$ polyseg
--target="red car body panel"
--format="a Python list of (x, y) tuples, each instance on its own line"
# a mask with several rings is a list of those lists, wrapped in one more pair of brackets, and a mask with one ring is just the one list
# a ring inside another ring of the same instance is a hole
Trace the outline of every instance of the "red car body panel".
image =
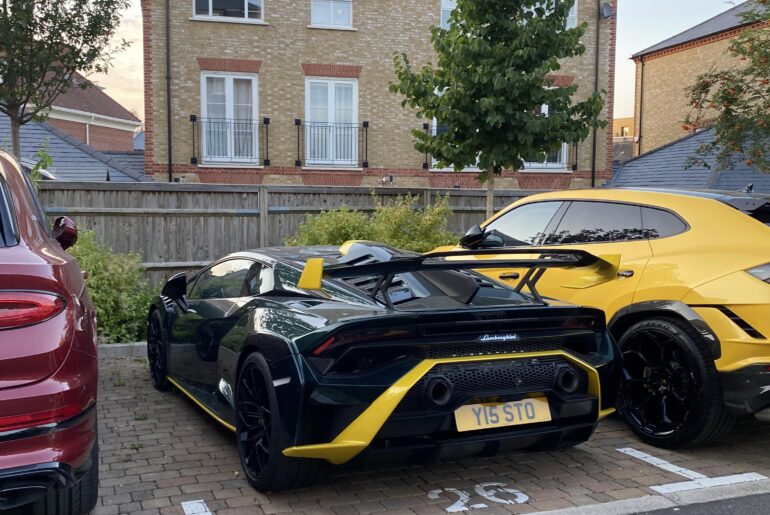
[(8, 502), (9, 491), (19, 488), (17, 478), (23, 476), (28, 484), (41, 469), (47, 474), (53, 469), (63, 478), (58, 484), (76, 481), (81, 470), (98, 465), (92, 462), (92, 451), (96, 442), (97, 355), (95, 313), (87, 293), (83, 276), (73, 257), (65, 252), (48, 229), (48, 224), (22, 170), (8, 155), (0, 152), (0, 186), (10, 200), (17, 241), (15, 245), (5, 246), (0, 238), (0, 294), (13, 295), (18, 292), (43, 292), (63, 300), (63, 310), (44, 321), (25, 326), (0, 329), (0, 512), (4, 495)]

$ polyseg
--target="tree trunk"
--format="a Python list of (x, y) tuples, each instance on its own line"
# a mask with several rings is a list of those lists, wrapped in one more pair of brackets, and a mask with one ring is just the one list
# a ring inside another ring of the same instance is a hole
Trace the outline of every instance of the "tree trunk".
[(21, 160), (20, 130), (20, 125), (17, 119), (13, 117), (10, 117), (11, 129), (12, 151), (17, 160)]
[(486, 219), (490, 218), (494, 213), (494, 198), (495, 178), (495, 174), (494, 169), (487, 170), (486, 184), (487, 182), (486, 207)]

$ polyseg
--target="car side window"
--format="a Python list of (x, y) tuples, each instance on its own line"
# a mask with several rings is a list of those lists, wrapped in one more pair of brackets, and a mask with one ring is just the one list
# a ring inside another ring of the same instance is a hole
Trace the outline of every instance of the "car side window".
[(664, 210), (652, 208), (642, 208), (642, 220), (646, 239), (652, 239), (663, 238), (679, 234), (686, 231), (689, 226), (673, 213)]
[(273, 269), (258, 262), (254, 262), (246, 274), (242, 284), (241, 291), (239, 296), (244, 297), (256, 296), (271, 291), (274, 287), (274, 278)]
[(599, 202), (583, 202), (579, 201), (572, 203), (566, 212), (564, 217), (555, 231), (549, 238), (548, 244), (569, 244), (628, 241), (645, 239), (642, 222), (641, 207), (626, 204)]
[(246, 279), (255, 262), (250, 260), (236, 259), (231, 259), (218, 264), (201, 273), (188, 295), (188, 300), (198, 300), (232, 298), (240, 297), (245, 287)]
[(486, 232), (494, 232), (503, 238), (504, 245), (509, 246), (534, 245), (538, 244), (545, 234), (546, 229), (558, 210), (562, 206), (562, 201), (549, 201), (527, 204), (515, 208), (496, 219), (485, 227)]
[(32, 183), (28, 173), (25, 168), (22, 172), (23, 178), (35, 210), (35, 216), (38, 222), (45, 234), (52, 237), (51, 229), (44, 209), (41, 204), (35, 188)]

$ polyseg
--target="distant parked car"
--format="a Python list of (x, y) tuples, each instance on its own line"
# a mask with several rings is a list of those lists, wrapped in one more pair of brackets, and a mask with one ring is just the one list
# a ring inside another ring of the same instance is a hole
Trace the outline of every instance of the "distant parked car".
[[(480, 226), (473, 228), (460, 244), (463, 249), (489, 249), (532, 245), (548, 249), (582, 250), (598, 255), (620, 255), (618, 279), (587, 290), (573, 286), (581, 271), (550, 269), (539, 283), (544, 294), (567, 302), (603, 309), (624, 356), (625, 374), (618, 400), (618, 411), (645, 442), (662, 447), (674, 447), (705, 442), (719, 437), (730, 428), (736, 415), (756, 414), (757, 418), (770, 421), (770, 196), (732, 192), (660, 190), (606, 189), (538, 194), (516, 202)], [(514, 284), (525, 271), (512, 268), (485, 272), (491, 277)]]
[(512, 449), (561, 449), (589, 439), (600, 418), (612, 413), (620, 371), (619, 354), (605, 327), (603, 312), (545, 300), (536, 294), (537, 271), (552, 267), (580, 267), (587, 277), (604, 262), (585, 252), (559, 253), (546, 259), (520, 260), (513, 254), (485, 262), (486, 266), (528, 265), (534, 271), (526, 292), (488, 279), (468, 269), (477, 262), (455, 260), (456, 253), (419, 255), (376, 244), (358, 242), (336, 247), (308, 247), (258, 250), (232, 254), (212, 263), (189, 280), (183, 273), (171, 278), (150, 308), (148, 324), (148, 353), (152, 380), (158, 390), (176, 386), (222, 425), (233, 431), (246, 479), (258, 490), (280, 490), (310, 485), (319, 475), (324, 461), (338, 465), (360, 457), (387, 454), (405, 460), (433, 461), (441, 457), (494, 453)]
[(95, 506), (98, 492), (98, 454), (96, 421), (97, 365), (95, 314), (89, 299), (81, 272), (74, 260), (65, 250), (77, 241), (77, 228), (68, 218), (57, 218), (51, 230), (29, 177), (8, 154), (0, 152), (0, 513), (18, 507), (21, 513), (48, 514), (86, 514)]

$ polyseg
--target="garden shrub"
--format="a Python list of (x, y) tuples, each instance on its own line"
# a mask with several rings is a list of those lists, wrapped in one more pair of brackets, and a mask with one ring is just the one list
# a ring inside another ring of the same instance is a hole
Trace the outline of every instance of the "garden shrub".
[(293, 246), (331, 245), (339, 245), (350, 240), (367, 240), (372, 238), (370, 219), (368, 215), (362, 212), (352, 210), (346, 207), (330, 211), (325, 211), (318, 215), (307, 215), (305, 221), (301, 224), (297, 233), (293, 238), (289, 238), (286, 243)]
[(411, 195), (399, 196), (390, 202), (374, 195), (376, 209), (371, 215), (345, 207), (315, 215), (308, 215), (295, 236), (287, 240), (287, 244), (299, 246), (314, 245), (338, 245), (350, 240), (370, 240), (390, 245), (397, 248), (418, 252), (426, 252), (443, 245), (453, 244), (459, 239), (448, 230), (449, 220), (452, 213), (447, 196), (437, 196), (434, 202), (422, 209), (417, 209), (421, 197)]
[(142, 257), (137, 253), (124, 254), (114, 253), (109, 246), (98, 241), (92, 231), (80, 231), (77, 244), (67, 251), (77, 259), (81, 270), (88, 273), (87, 284), (91, 300), (95, 307), (97, 315), (98, 335), (100, 343), (117, 343), (138, 341), (144, 337), (147, 310), (153, 293), (145, 279), (140, 265)]

